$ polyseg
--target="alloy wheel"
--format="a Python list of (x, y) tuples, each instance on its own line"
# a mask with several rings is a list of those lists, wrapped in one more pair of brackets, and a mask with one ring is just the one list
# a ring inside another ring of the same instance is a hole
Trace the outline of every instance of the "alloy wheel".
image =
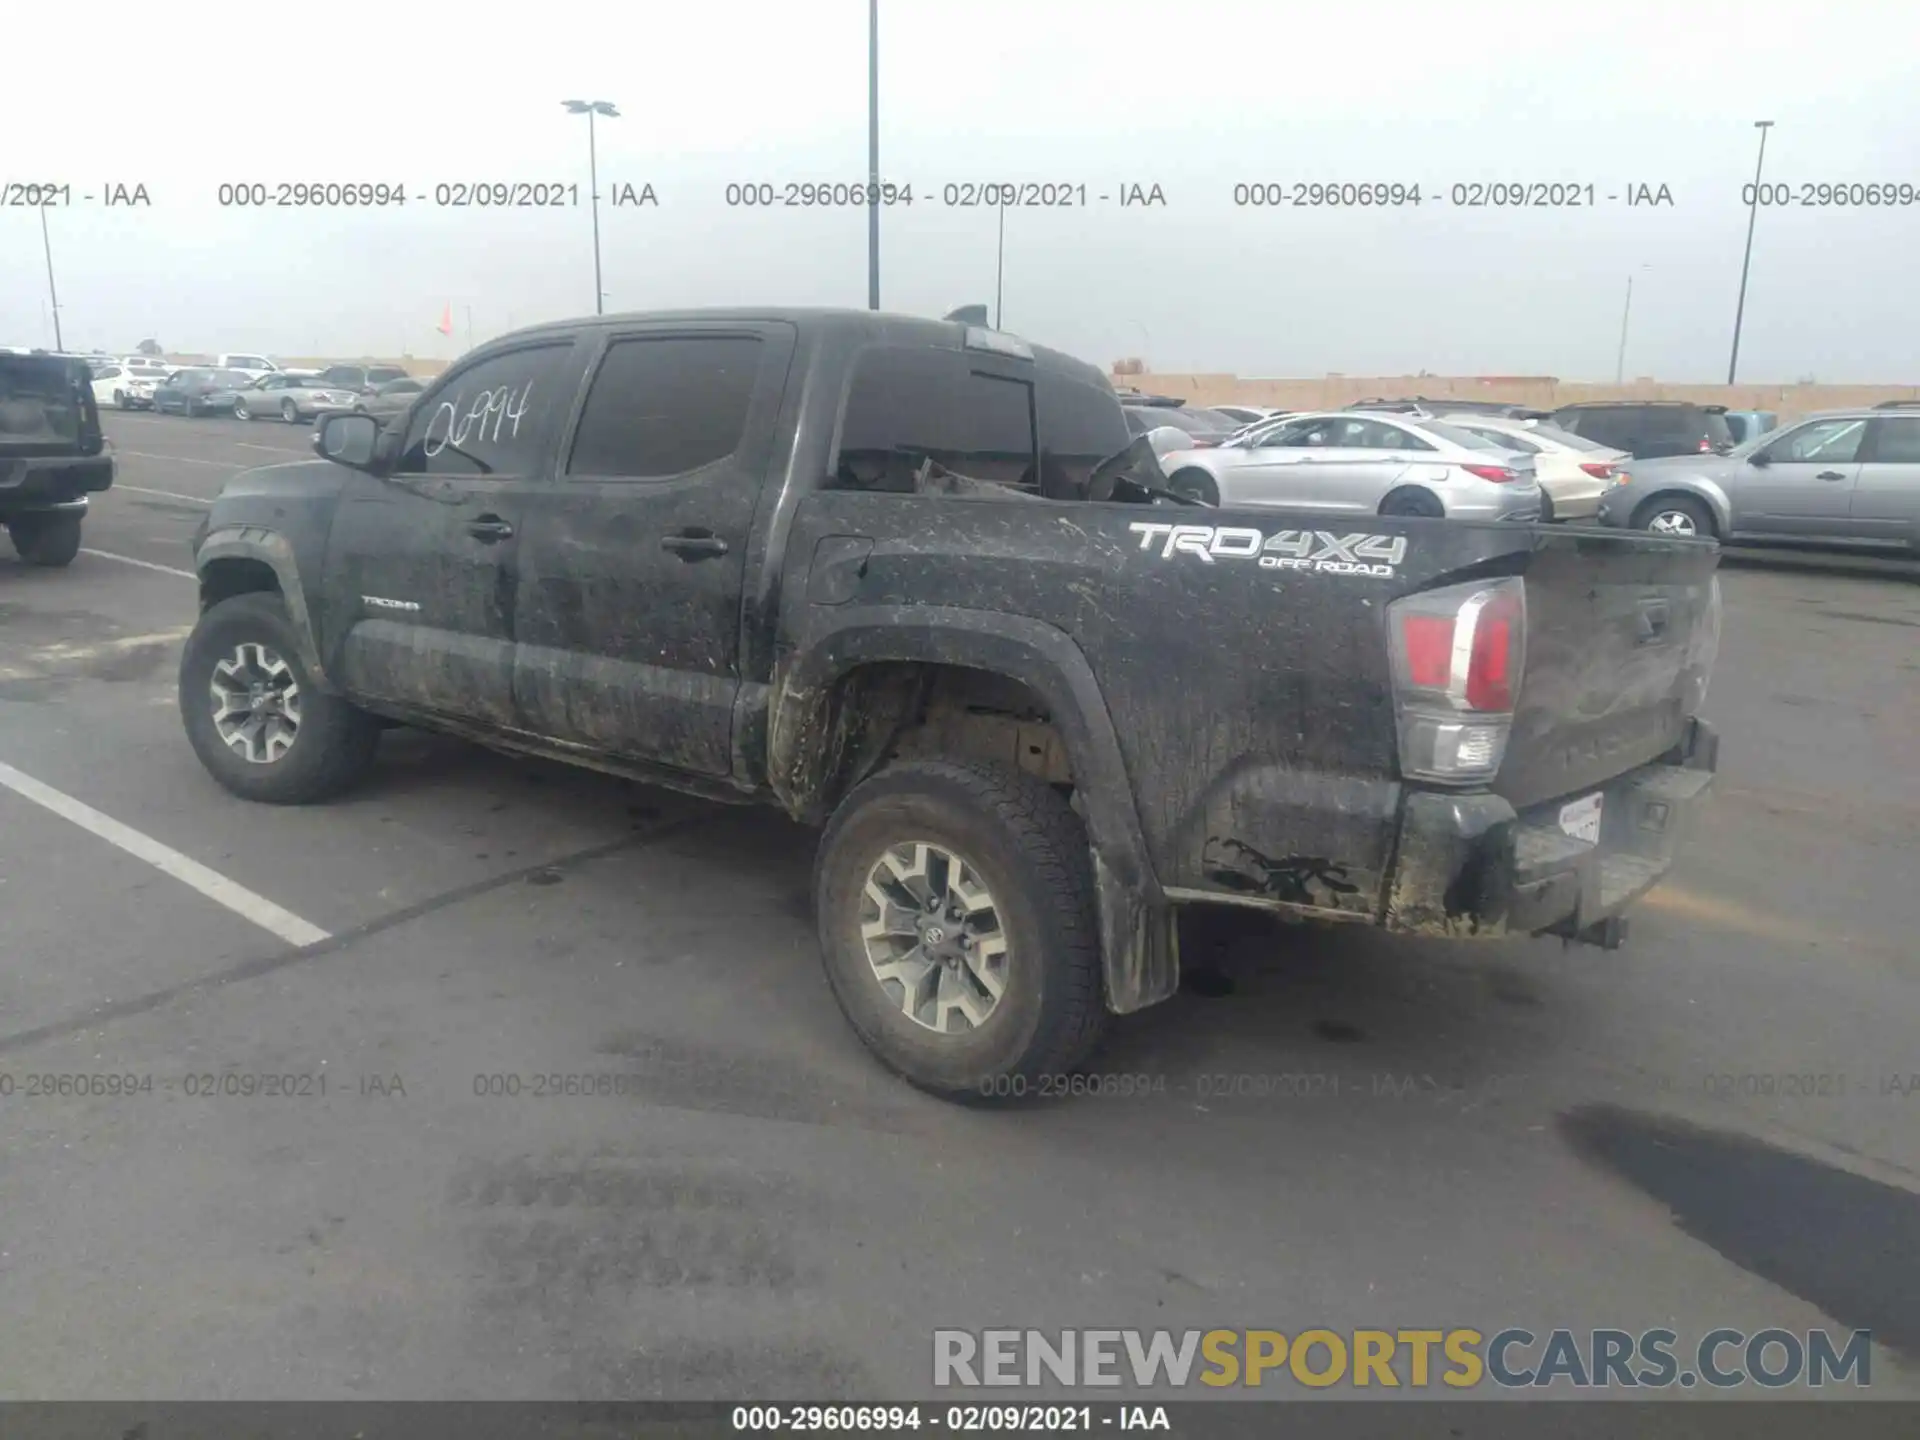
[(925, 1028), (943, 1034), (965, 1033), (984, 1024), (1000, 1002), (1008, 977), (1009, 950), (993, 896), (977, 872), (962, 856), (929, 841), (891, 846), (869, 872), (861, 903), (861, 938), (876, 981), (908, 1018)]
[(1697, 538), (1698, 528), (1692, 515), (1680, 510), (1663, 510), (1651, 516), (1646, 529), (1651, 533), (1688, 538)]
[(301, 691), (297, 677), (285, 658), (267, 644), (244, 641), (213, 666), (210, 689), (215, 728), (225, 744), (250, 763), (265, 765), (279, 760), (296, 743), (301, 721)]

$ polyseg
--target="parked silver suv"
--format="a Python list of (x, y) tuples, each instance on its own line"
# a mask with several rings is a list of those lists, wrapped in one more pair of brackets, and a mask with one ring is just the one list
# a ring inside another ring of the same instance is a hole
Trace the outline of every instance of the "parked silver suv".
[(1343, 513), (1512, 521), (1537, 521), (1542, 505), (1533, 456), (1507, 451), (1471, 432), (1429, 418), (1347, 411), (1298, 414), (1243, 432), (1216, 448), (1174, 451), (1159, 461), (1172, 489), (1211, 503), (1227, 506), (1270, 506)]
[(1725, 540), (1879, 547), (1920, 555), (1920, 410), (1865, 408), (1822, 413), (1751, 439), (1724, 455), (1683, 456), (1626, 462), (1601, 502), (1601, 522), (1674, 535)]

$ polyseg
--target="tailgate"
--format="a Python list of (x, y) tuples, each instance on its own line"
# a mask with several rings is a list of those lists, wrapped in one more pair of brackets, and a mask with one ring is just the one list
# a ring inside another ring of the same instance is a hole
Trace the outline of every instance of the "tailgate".
[(1546, 531), (1525, 567), (1526, 651), (1513, 727), (1494, 790), (1518, 808), (1586, 790), (1665, 753), (1682, 739), (1686, 719), (1699, 710), (1719, 640), (1718, 547), (1710, 542), (1669, 540), (1632, 533), (1576, 535)]

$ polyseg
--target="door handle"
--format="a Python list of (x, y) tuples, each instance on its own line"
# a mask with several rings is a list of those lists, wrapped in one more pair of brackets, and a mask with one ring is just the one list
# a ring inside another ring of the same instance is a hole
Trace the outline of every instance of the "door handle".
[(660, 542), (663, 549), (679, 555), (682, 559), (690, 561), (727, 554), (729, 547), (723, 539), (706, 531), (690, 530), (681, 533), (666, 535)]
[(1847, 478), (1846, 473), (1835, 471), (1824, 471), (1816, 473), (1816, 478), (1825, 481), (1839, 481)]
[(483, 543), (491, 544), (511, 537), (514, 533), (512, 526), (496, 515), (484, 514), (468, 524), (466, 533)]

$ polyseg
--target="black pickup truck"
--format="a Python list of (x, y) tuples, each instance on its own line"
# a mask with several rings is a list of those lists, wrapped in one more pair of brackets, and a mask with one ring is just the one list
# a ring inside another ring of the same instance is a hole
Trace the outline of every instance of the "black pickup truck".
[(64, 567), (77, 556), (90, 495), (112, 487), (115, 460), (102, 431), (89, 368), (83, 360), (66, 356), (0, 354), (0, 518), (20, 559), (31, 566)]
[(848, 311), (777, 309), (648, 314), (547, 325), (490, 342), (462, 360), (384, 431), (371, 416), (332, 414), (314, 432), (319, 459), (235, 476), (194, 541), (204, 611), (184, 653), (179, 694), (190, 743), (219, 782), (253, 800), (298, 804), (338, 792), (369, 768), (382, 725), (404, 722), (723, 799), (768, 803), (821, 826), (814, 897), (827, 974), (849, 1020), (881, 1059), (921, 1086), (953, 1094), (1024, 1088), (1086, 1059), (1107, 1017), (1167, 999), (1179, 985), (1177, 907), (1215, 901), (1438, 936), (1554, 935), (1616, 945), (1621, 911), (1666, 871), (1684, 814), (1710, 784), (1717, 746), (1696, 717), (1718, 642), (1717, 548), (1708, 542), (1551, 527), (1212, 509), (1171, 494), (1102, 373), (1064, 355), (966, 324)]

